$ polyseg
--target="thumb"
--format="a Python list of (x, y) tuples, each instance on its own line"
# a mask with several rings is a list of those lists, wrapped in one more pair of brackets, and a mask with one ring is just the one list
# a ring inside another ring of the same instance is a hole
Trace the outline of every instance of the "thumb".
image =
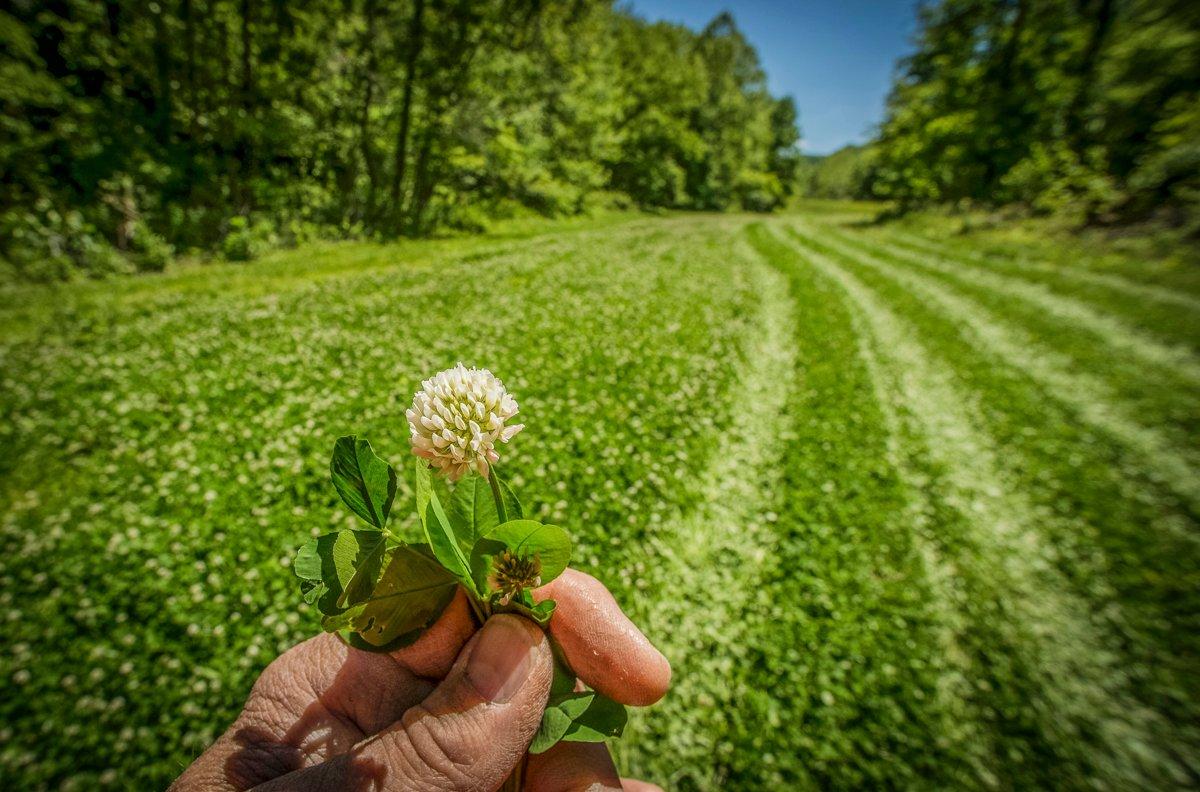
[(492, 617), (466, 645), (446, 678), (420, 703), (407, 710), (398, 723), (358, 744), (352, 751), (320, 765), (277, 779), (278, 789), (373, 789), (391, 792), (493, 790), (500, 786), (521, 758), (538, 727), (548, 698), (553, 670), (552, 654), (544, 632), (529, 620), (504, 614)]
[(553, 671), (552, 653), (544, 632), (533, 623), (517, 616), (501, 614), (491, 618), (461, 653), (447, 678), (421, 703), (408, 710), (399, 723), (379, 735), (377, 746), (383, 760), (415, 790), (492, 790), (501, 784), (523, 755), (539, 725), (548, 697)]
[(353, 750), (312, 767), (290, 773), (253, 789), (257, 791), (324, 792), (330, 790), (376, 790), (380, 792), (483, 792), (497, 789), (509, 776), (536, 733), (549, 694), (554, 662), (546, 635), (532, 621), (508, 614), (494, 615), (463, 649), (447, 677), (420, 703), (408, 710), (397, 723), (354, 746)]

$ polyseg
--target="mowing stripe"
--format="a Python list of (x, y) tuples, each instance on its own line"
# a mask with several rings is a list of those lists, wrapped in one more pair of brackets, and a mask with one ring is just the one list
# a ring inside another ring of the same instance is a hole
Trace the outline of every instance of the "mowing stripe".
[[(1036, 380), (996, 359), (961, 323), (947, 319), (940, 307), (923, 295), (852, 259), (843, 259), (815, 238), (813, 244), (848, 268), (918, 330), (923, 343), (949, 366), (961, 391), (979, 396), (975, 414), (998, 448), (1002, 448), (1005, 471), (1039, 511), (1039, 528), (1054, 555), (1041, 561), (1055, 566), (1111, 634), (1120, 636), (1133, 691), (1172, 722), (1178, 732), (1195, 720), (1197, 678), (1190, 658), (1196, 657), (1196, 617), (1200, 584), (1195, 563), (1198, 545), (1195, 519), (1171, 492), (1146, 478), (1146, 472), (1124, 446), (1079, 420), (1073, 409), (1050, 398)], [(1108, 374), (1103, 359), (1092, 359), (1090, 371)], [(986, 290), (970, 289), (977, 301), (992, 304)], [(1050, 338), (1035, 316), (1021, 316)], [(1146, 415), (1122, 401), (1126, 414)], [(1189, 730), (1192, 747), (1198, 744), (1195, 730)]]
[[(1029, 653), (1028, 668), (1034, 672), (1046, 707), (1043, 727), (1060, 755), (1097, 769), (1100, 781), (1118, 779), (1136, 785), (1186, 778), (1163, 743), (1169, 743), (1170, 724), (1130, 694), (1121, 658), (1092, 620), (1088, 603), (1074, 595), (1058, 571), (1041, 561), (1049, 555), (1038, 535), (1039, 512), (1007, 479), (991, 438), (979, 431), (975, 403), (957, 388), (951, 370), (935, 361), (915, 337), (913, 330), (864, 284), (832, 260), (797, 240), (793, 244), (815, 271), (841, 286), (855, 307), (855, 321), (863, 338), (862, 355), (881, 385), (880, 393), (897, 424), (904, 415), (925, 439), (924, 449), (941, 472), (947, 501), (961, 516), (980, 557), (972, 566), (990, 578), (991, 593), (1001, 601), (1012, 633), (1021, 640), (1012, 647)], [(967, 573), (959, 559), (943, 558), (943, 578)], [(1091, 756), (1081, 736), (1092, 733), (1100, 753)], [(937, 549), (929, 548), (926, 555), (936, 564)]]
[(911, 263), (926, 271), (941, 274), (955, 281), (988, 289), (998, 294), (1014, 297), (1040, 309), (1061, 321), (1087, 330), (1113, 349), (1150, 364), (1162, 367), (1193, 383), (1200, 383), (1200, 359), (1183, 347), (1165, 345), (1148, 337), (1115, 318), (1097, 311), (1081, 301), (1055, 293), (1042, 285), (980, 269), (962, 266), (952, 260), (935, 256), (921, 255), (882, 242), (876, 249), (867, 242), (827, 227), (826, 235), (865, 252), (881, 254), (897, 261)]
[(921, 474), (913, 470), (910, 458), (915, 451), (905, 443), (909, 429), (902, 420), (895, 396), (900, 392), (894, 370), (884, 367), (874, 347), (878, 342), (864, 325), (861, 307), (835, 278), (834, 283), (847, 294), (852, 323), (858, 340), (858, 354), (874, 386), (874, 396), (886, 429), (886, 455), (890, 466), (898, 472), (906, 488), (906, 505), (899, 520), (910, 528), (922, 562), (923, 577), (928, 581), (933, 602), (930, 609), (938, 629), (936, 634), (946, 665), (937, 689), (941, 710), (966, 714), (957, 737), (960, 750), (967, 752), (978, 779), (987, 786), (995, 786), (994, 768), (1000, 763), (996, 754), (1003, 749), (985, 727), (985, 705), (973, 696), (972, 683), (984, 673), (962, 637), (971, 629), (969, 613), (959, 604), (972, 595), (965, 587), (961, 566), (948, 562), (943, 556), (936, 537), (929, 535), (931, 531), (945, 530), (945, 526), (930, 525), (932, 509), (926, 487), (919, 484)]
[[(1200, 300), (1187, 294), (1161, 287), (1136, 282), (1118, 275), (1096, 272), (1078, 267), (1058, 266), (1049, 263), (1015, 259), (1002, 259), (1003, 264), (1019, 270), (1053, 274), (1075, 281), (1113, 290), (1121, 295), (1136, 295), (1148, 300), (1176, 305), (1200, 312)], [(997, 260), (981, 252), (961, 250), (910, 232), (891, 230), (891, 238), (908, 248), (927, 253), (932, 253), (948, 260), (970, 260), (988, 267), (996, 266)]]
[(739, 397), (731, 426), (719, 436), (710, 467), (698, 474), (703, 482), (701, 501), (662, 530), (649, 542), (648, 591), (683, 591), (684, 596), (643, 600), (644, 610), (629, 608), (671, 661), (676, 677), (688, 678), (704, 701), (666, 699), (644, 718), (635, 710), (628, 731), (636, 744), (652, 740), (671, 751), (638, 749), (637, 757), (651, 762), (633, 768), (634, 772), (677, 783), (684, 772), (692, 785), (703, 789), (718, 788), (725, 713), (737, 704), (739, 693), (730, 682), (730, 647), (742, 647), (745, 622), (741, 616), (752, 591), (756, 590), (762, 550), (770, 544), (764, 495), (772, 492), (779, 477), (778, 440), (785, 418), (784, 407), (792, 385), (794, 362), (792, 305), (784, 278), (739, 240), (734, 254), (746, 261), (762, 303), (749, 337), (740, 374), (734, 379)]
[(858, 342), (845, 298), (835, 286), (813, 276), (793, 251), (759, 225), (750, 227), (751, 242), (787, 279), (796, 310), (797, 385), (788, 401), (789, 423), (779, 439), (785, 453), (782, 485), (771, 500), (777, 517), (756, 606), (746, 615), (755, 625), (740, 660), (746, 695), (730, 715), (737, 761), (728, 774), (728, 788), (765, 789), (912, 787), (972, 788), (988, 777), (988, 744), (982, 740), (960, 694), (964, 676), (947, 653), (945, 610), (929, 582), (910, 512), (910, 493), (888, 459), (888, 435), (876, 403), (874, 382), (857, 356)]
[[(975, 301), (961, 296), (931, 279), (825, 237), (817, 236), (820, 244), (840, 255), (871, 268), (937, 305), (946, 317), (969, 329), (981, 344), (1010, 365), (1026, 373), (1041, 384), (1052, 397), (1074, 409), (1083, 420), (1116, 439), (1139, 457), (1144, 468), (1155, 478), (1185, 500), (1193, 511), (1200, 511), (1200, 472), (1194, 459), (1196, 453), (1183, 451), (1161, 431), (1145, 426), (1118, 406), (1120, 401), (1106, 384), (1095, 376), (1069, 373), (1070, 362), (1019, 328), (1008, 326)], [(808, 238), (814, 236), (809, 226)]]

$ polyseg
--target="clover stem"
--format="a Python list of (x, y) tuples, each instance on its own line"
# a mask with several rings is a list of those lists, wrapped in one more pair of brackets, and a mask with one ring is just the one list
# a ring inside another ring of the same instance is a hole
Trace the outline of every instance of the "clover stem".
[(507, 523), (508, 519), (497, 474), (494, 467), (489, 466), (489, 474), (487, 477), (494, 501), (498, 519), (500, 524)]
[(472, 594), (468, 592), (467, 597), (473, 612), (475, 616), (478, 620), (481, 626), (485, 623), (488, 617), (486, 603), (479, 600)]

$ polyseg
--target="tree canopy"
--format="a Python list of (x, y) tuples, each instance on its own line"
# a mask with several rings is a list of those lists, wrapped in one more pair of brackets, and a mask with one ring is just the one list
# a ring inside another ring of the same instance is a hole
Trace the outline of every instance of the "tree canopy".
[(904, 205), (965, 200), (995, 204), (1019, 201), (1043, 212), (1071, 211), (1083, 222), (1130, 221), (1158, 214), (1200, 230), (1200, 4), (1186, 0), (945, 0), (921, 7), (916, 51), (902, 63), (865, 177), (876, 196), (896, 199)]
[(798, 135), (794, 104), (770, 95), (757, 54), (726, 13), (700, 31), (642, 20), (608, 2), (529, 3), (516, 0), (49, 0), (17, 0), (1, 13), (3, 140), (0, 144), (0, 251), (12, 271), (32, 277), (54, 277), (70, 271), (160, 267), (172, 249), (220, 247), (230, 258), (248, 257), (272, 241), (323, 236), (422, 234), (441, 227), (480, 228), (491, 218), (524, 207), (549, 215), (580, 212), (601, 201), (643, 207), (769, 209), (783, 202), (794, 181)]

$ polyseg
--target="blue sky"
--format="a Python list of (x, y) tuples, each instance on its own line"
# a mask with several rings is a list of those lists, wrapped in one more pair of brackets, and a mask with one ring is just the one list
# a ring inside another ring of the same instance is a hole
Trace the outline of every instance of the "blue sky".
[(880, 122), (896, 59), (910, 51), (915, 22), (916, 0), (795, 0), (633, 0), (628, 4), (636, 13), (648, 19), (678, 22), (699, 30), (721, 10), (731, 10), (740, 28), (758, 50), (774, 94), (791, 94), (797, 101), (805, 153), (827, 154), (847, 144), (865, 142), (872, 126)]

